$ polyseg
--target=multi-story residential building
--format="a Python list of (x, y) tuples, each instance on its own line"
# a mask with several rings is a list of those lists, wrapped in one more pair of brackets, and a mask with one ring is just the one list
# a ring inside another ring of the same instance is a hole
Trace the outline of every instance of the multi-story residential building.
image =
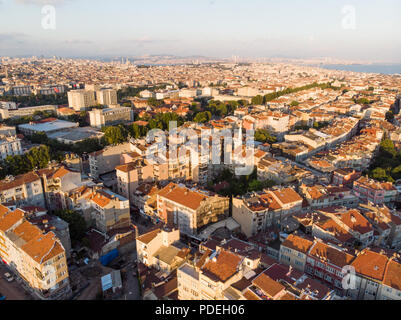
[(129, 143), (125, 143), (119, 145), (113, 146), (109, 146), (99, 151), (89, 154), (90, 173), (92, 177), (98, 179), (100, 175), (110, 172), (114, 170), (116, 166), (120, 165), (120, 154), (131, 151), (131, 147)]
[(334, 206), (342, 206), (353, 207), (357, 206), (358, 202), (358, 198), (352, 193), (352, 190), (346, 187), (329, 186), (315, 185), (311, 186), (301, 185), (299, 188), (299, 193), (305, 198), (309, 205), (310, 209), (317, 209)]
[(279, 184), (284, 184), (291, 183), (296, 181), (300, 182), (304, 179), (306, 179), (311, 175), (308, 171), (298, 167), (294, 165), (290, 162), (282, 162), (273, 158), (268, 157), (264, 157), (258, 162), (257, 167), (257, 176), (258, 180), (262, 181), (269, 180), (273, 181)]
[(353, 188), (354, 194), (358, 197), (361, 202), (370, 202), (374, 204), (380, 204), (392, 202), (396, 201), (398, 194), (398, 192), (391, 182), (379, 182), (369, 178), (362, 176), (357, 180), (353, 182)]
[(50, 215), (46, 214), (47, 210), (42, 211), (44, 208), (32, 207), (23, 207), (22, 210), (26, 212), (26, 218), (29, 222), (38, 227), (44, 232), (46, 233), (51, 231), (54, 232), (57, 237), (60, 241), (64, 248), (67, 259), (71, 258), (71, 239), (70, 235), (69, 224), (58, 216)]
[(34, 172), (30, 172), (25, 174), (14, 177), (9, 176), (4, 179), (0, 181), (0, 203), (13, 203), (19, 207), (23, 206), (34, 205), (32, 206), (46, 207), (45, 196), (43, 189), (43, 185), (40, 177)]
[(150, 182), (154, 180), (153, 170), (153, 166), (148, 163), (148, 161), (141, 158), (127, 164), (120, 165), (116, 167), (117, 183), (118, 183), (117, 187), (118, 193), (129, 199), (131, 204), (134, 204), (134, 199), (135, 193), (139, 185), (144, 182)]
[(55, 105), (43, 105), (45, 106), (40, 106), (28, 107), (12, 109), (6, 110), (8, 109), (0, 109), (0, 120), (5, 120), (11, 118), (15, 118), (27, 116), (32, 116), (35, 112), (39, 111), (46, 112), (53, 112), (55, 115), (57, 111), (57, 106)]
[(334, 288), (338, 293), (344, 294), (342, 282), (344, 275), (342, 272), (343, 267), (350, 265), (354, 258), (354, 256), (343, 248), (338, 247), (331, 244), (327, 244), (320, 240), (315, 240), (314, 243), (308, 252), (305, 268), (306, 273), (315, 277), (327, 285)]
[(56, 210), (67, 209), (68, 205), (67, 202), (68, 192), (76, 188), (82, 184), (81, 173), (76, 171), (73, 171), (63, 166), (63, 167), (38, 170), (37, 173), (42, 179), (46, 202), (46, 207), (50, 210)]
[(197, 263), (193, 266), (187, 263), (180, 267), (177, 272), (179, 300), (224, 300), (224, 291), (230, 287), (234, 283), (240, 280), (243, 276), (243, 272), (242, 259), (235, 254), (225, 250), (217, 250), (219, 251), (205, 253)]
[(356, 245), (364, 247), (371, 245), (374, 240), (374, 230), (372, 225), (358, 210), (354, 209), (338, 208), (333, 207), (320, 210), (319, 212), (325, 216), (331, 219), (348, 233), (357, 241)]
[(384, 246), (388, 245), (393, 248), (399, 248), (401, 244), (401, 215), (399, 211), (395, 210), (391, 210), (387, 207), (385, 205), (381, 206), (377, 206), (364, 204), (360, 204), (360, 208), (361, 212), (369, 221), (374, 227), (375, 231), (374, 239), (374, 244), (377, 246)]
[(66, 90), (66, 86), (64, 85), (60, 85), (55, 84), (51, 85), (45, 85), (40, 87), (36, 87), (33, 92), (37, 95), (51, 95), (64, 93)]
[(68, 92), (68, 99), (69, 107), (75, 109), (73, 110), (80, 111), (85, 110), (89, 107), (94, 106), (96, 103), (95, 99), (95, 95), (93, 91), (81, 90), (72, 90)]
[(21, 145), (21, 140), (15, 136), (13, 137), (0, 136), (0, 160), (4, 160), (5, 159), (9, 156), (21, 155), (23, 153)]
[(16, 127), (14, 126), (9, 126), (2, 124), (0, 124), (0, 135), (2, 136), (11, 137), (16, 136)]
[(169, 225), (175, 226), (179, 228), (180, 232), (189, 236), (196, 236), (200, 229), (211, 223), (219, 221), (227, 217), (229, 206), (229, 199), (225, 197), (221, 197), (216, 195), (210, 195), (208, 192), (194, 189), (189, 189), (182, 185), (171, 183), (157, 193), (157, 205), (158, 217), (163, 221)]
[(137, 189), (134, 194), (133, 201), (135, 207), (139, 209), (140, 214), (152, 219), (152, 221), (156, 223), (158, 222), (157, 207), (157, 194), (161, 189), (154, 183), (142, 183)]
[(108, 105), (117, 105), (117, 91), (113, 89), (104, 89), (96, 91), (96, 100), (98, 104), (110, 106)]
[(401, 270), (400, 255), (396, 253), (388, 252), (378, 249), (365, 249), (359, 253), (351, 265), (356, 272), (353, 283), (355, 287), (350, 289), (347, 294), (350, 298), (361, 300), (401, 300), (401, 285), (400, 274)]
[(130, 227), (130, 211), (129, 200), (107, 189), (96, 186), (91, 188), (84, 186), (82, 186), (70, 192), (68, 203), (69, 208), (81, 212), (85, 219), (90, 225), (94, 225), (101, 232), (106, 233), (115, 229)]
[(182, 264), (189, 250), (182, 246), (179, 242), (180, 238), (180, 232), (176, 229), (171, 230), (158, 228), (140, 236), (136, 240), (137, 256), (139, 261), (148, 267), (153, 267), (167, 275), (168, 275)]
[(3, 109), (9, 110), (13, 110), (17, 109), (17, 104), (15, 102), (9, 101), (0, 101), (0, 108)]
[(32, 86), (28, 85), (23, 85), (19, 86), (16, 86), (12, 87), (11, 91), (13, 96), (27, 96), (31, 95), (32, 91)]
[(104, 126), (113, 125), (126, 122), (130, 122), (134, 120), (133, 112), (131, 108), (125, 107), (112, 107), (114, 108), (96, 109), (89, 112), (90, 121), (90, 125), (93, 127), (100, 128)]
[(2, 206), (0, 216), (0, 255), (2, 260), (11, 267), (34, 292), (41, 299), (58, 299), (67, 298), (71, 292), (69, 284), (69, 279), (66, 256), (64, 248), (60, 241), (53, 232), (45, 232), (25, 219), (25, 212), (19, 209), (11, 212)]
[(332, 172), (332, 184), (338, 186), (344, 185), (347, 186), (352, 186), (353, 182), (361, 177), (362, 173), (355, 170), (353, 169), (346, 168), (342, 169), (338, 169)]
[(251, 237), (271, 226), (276, 223), (280, 223), (284, 219), (293, 214), (300, 212), (302, 209), (302, 204), (303, 200), (301, 196), (291, 188), (283, 188), (285, 189), (273, 190), (268, 190), (260, 194), (255, 194), (241, 198), (233, 198), (233, 217), (241, 226), (241, 230), (247, 237)]
[(295, 234), (290, 234), (280, 246), (279, 261), (285, 265), (289, 265), (298, 270), (304, 272), (306, 263), (307, 254), (309, 250), (313, 244), (313, 240), (306, 237), (302, 237)]

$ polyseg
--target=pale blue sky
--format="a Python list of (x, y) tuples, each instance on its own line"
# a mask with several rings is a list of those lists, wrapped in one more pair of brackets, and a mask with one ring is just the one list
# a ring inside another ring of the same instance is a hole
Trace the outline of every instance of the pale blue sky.
[[(113, 56), (117, 55), (132, 56), (147, 54), (201, 55), (215, 57), (228, 57), (232, 55), (255, 57), (285, 56), (290, 57), (327, 57), (395, 62), (401, 62), (401, 1), (397, 0), (144, 0), (0, 0), (0, 55), (12, 55)], [(42, 17), (41, 9), (44, 4), (56, 4), (56, 30), (44, 30), (41, 25)], [(347, 30), (342, 27), (343, 14), (342, 8), (346, 5), (355, 6), (356, 20), (356, 30)]]

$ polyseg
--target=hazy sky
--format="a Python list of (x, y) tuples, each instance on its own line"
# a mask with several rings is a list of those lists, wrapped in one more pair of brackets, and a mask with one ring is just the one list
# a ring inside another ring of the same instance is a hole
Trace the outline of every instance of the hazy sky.
[[(0, 56), (27, 55), (94, 56), (112, 56), (116, 55), (131, 56), (148, 54), (201, 55), (215, 57), (228, 57), (233, 55), (253, 57), (328, 57), (395, 62), (401, 62), (401, 0), (395, 0), (145, 0), (0, 0)], [(42, 29), (42, 21), (44, 15), (41, 11), (45, 4), (53, 4), (56, 9), (56, 29)], [(355, 29), (343, 28), (343, 21), (348, 26), (352, 25), (352, 11), (343, 12), (344, 6), (352, 6), (355, 10)]]

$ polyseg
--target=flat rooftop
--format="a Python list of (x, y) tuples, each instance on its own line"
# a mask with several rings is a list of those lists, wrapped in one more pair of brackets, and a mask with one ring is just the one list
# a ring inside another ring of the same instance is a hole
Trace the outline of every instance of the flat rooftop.
[(74, 127), (76, 128), (71, 128), (58, 131), (48, 134), (49, 139), (59, 139), (68, 140), (72, 142), (78, 142), (86, 139), (93, 138), (100, 138), (105, 134), (91, 127)]
[(56, 121), (52, 121), (41, 123), (31, 123), (19, 125), (18, 128), (33, 131), (48, 133), (49, 132), (59, 131), (65, 129), (71, 128), (78, 127), (78, 123), (71, 122), (62, 120), (54, 120)]

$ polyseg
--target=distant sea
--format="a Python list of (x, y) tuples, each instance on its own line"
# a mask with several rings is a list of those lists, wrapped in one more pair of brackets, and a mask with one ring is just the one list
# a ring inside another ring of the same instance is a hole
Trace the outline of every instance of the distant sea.
[(389, 75), (396, 74), (401, 74), (401, 64), (396, 64), (392, 65), (388, 64), (372, 64), (368, 65), (358, 64), (343, 65), (339, 64), (333, 64), (331, 65), (319, 65), (319, 67), (327, 69), (336, 70), (350, 71), (355, 72), (372, 73), (376, 73)]

